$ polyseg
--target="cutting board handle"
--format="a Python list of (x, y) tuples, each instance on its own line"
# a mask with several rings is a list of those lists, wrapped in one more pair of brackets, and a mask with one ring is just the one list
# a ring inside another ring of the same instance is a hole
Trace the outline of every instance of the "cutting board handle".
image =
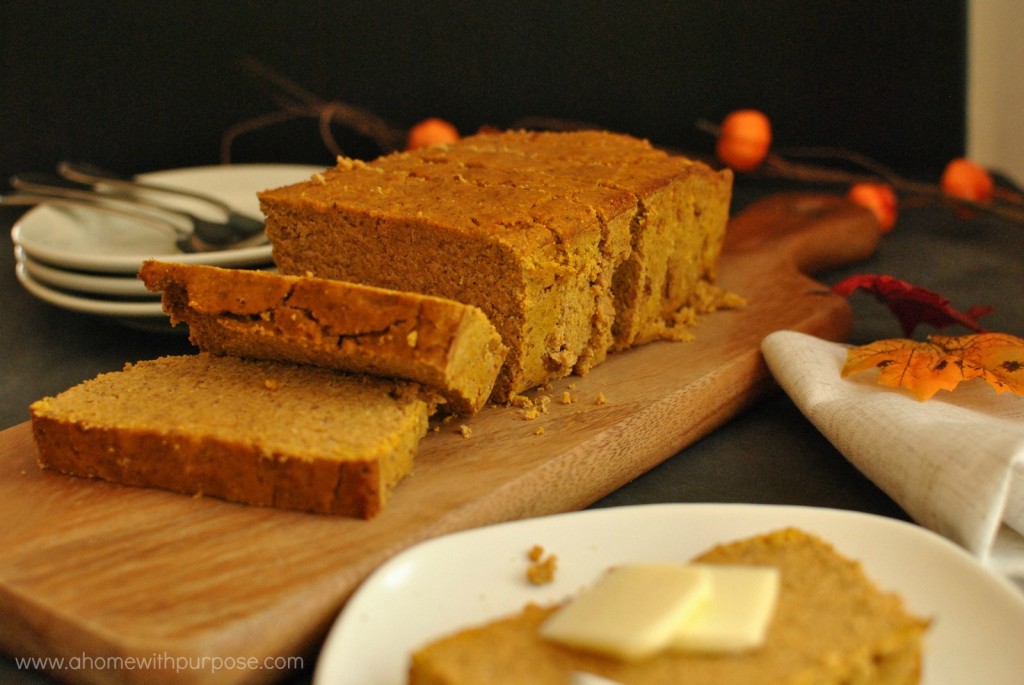
[[(882, 234), (876, 219), (868, 210), (838, 195), (798, 193), (772, 195), (752, 203), (730, 221), (724, 250), (735, 253), (760, 252), (778, 259), (806, 275), (866, 259), (875, 251)], [(765, 250), (765, 243), (774, 243), (770, 250)]]

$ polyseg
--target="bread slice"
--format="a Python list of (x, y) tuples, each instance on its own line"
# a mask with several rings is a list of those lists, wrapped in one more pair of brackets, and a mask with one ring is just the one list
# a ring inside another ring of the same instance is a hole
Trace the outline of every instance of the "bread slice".
[(59, 395), (38, 400), (29, 409), (41, 467), (79, 476), (100, 478), (129, 485), (155, 487), (195, 495), (209, 495), (241, 503), (368, 518), (380, 512), (395, 485), (410, 472), (415, 451), (427, 428), (430, 405), (420, 395), (418, 385), (344, 373), (323, 368), (270, 361), (254, 361), (201, 353), (139, 362), (74, 386)]
[(509, 351), (494, 389), (494, 399), (500, 400), (558, 377), (590, 370), (611, 352), (656, 339), (681, 337), (681, 322), (691, 321), (687, 308), (705, 304), (723, 240), (731, 191), (732, 174), (652, 148), (648, 142), (609, 132), (536, 133), (518, 132), (471, 136), (451, 145), (393, 154), (368, 163), (346, 159), (308, 181), (259, 193), (276, 264), (283, 273), (313, 275), (444, 297), (480, 307), (496, 327)]
[(277, 275), (269, 272), (152, 261), (144, 262), (138, 275), (150, 291), (162, 291), (163, 306), (173, 323), (187, 322), (191, 341), (202, 350), (224, 355), (295, 362), (415, 381), (441, 392), (454, 412), (473, 414), (488, 400), (507, 351), (494, 327), (478, 308), (441, 298), (319, 278)]
[(833, 547), (818, 537), (796, 529), (784, 529), (715, 547), (696, 559), (705, 563), (771, 565), (781, 569), (780, 595), (764, 646), (741, 654), (664, 653), (641, 662), (626, 662), (560, 646), (539, 637), (538, 628), (556, 607), (528, 606), (518, 615), (457, 633), (421, 648), (412, 655), (409, 685), (566, 685), (573, 671), (583, 671), (629, 685), (779, 685), (870, 683), (874, 685), (911, 685), (920, 681), (922, 638), (928, 623), (909, 614), (897, 595), (880, 591), (865, 575), (859, 564), (838, 554)]

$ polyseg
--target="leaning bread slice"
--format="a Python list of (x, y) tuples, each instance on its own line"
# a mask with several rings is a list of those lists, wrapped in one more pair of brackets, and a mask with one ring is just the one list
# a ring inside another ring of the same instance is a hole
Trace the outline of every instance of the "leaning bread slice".
[(440, 391), (456, 413), (475, 413), (487, 402), (507, 351), (494, 327), (480, 309), (447, 299), (320, 278), (278, 275), (270, 272), (153, 261), (146, 261), (138, 274), (150, 291), (163, 291), (163, 306), (173, 322), (186, 321), (192, 342), (203, 350), (218, 354), (287, 361), (412, 380)]
[(329, 369), (200, 353), (139, 362), (74, 386), (59, 395), (38, 400), (29, 408), (41, 466), (77, 476), (94, 477), (129, 485), (161, 488), (184, 493), (209, 495), (242, 503), (369, 518), (383, 508), (393, 487), (411, 471), (414, 454), (427, 428), (430, 407), (415, 384), (344, 373)]

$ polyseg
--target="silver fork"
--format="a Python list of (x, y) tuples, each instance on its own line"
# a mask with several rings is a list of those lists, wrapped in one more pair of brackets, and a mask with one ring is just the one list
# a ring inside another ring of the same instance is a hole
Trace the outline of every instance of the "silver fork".
[(159, 216), (155, 213), (141, 210), (130, 203), (124, 203), (120, 206), (94, 198), (86, 196), (79, 197), (27, 192), (16, 192), (0, 196), (0, 205), (15, 206), (29, 206), (44, 205), (60, 207), (85, 207), (92, 210), (101, 211), (128, 218), (133, 221), (149, 224), (159, 229), (171, 232), (175, 237), (175, 245), (182, 253), (192, 253), (222, 250), (228, 247), (238, 247), (258, 244), (263, 241), (264, 236), (250, 238), (228, 245), (215, 245), (204, 242), (196, 231), (184, 227), (180, 224)]
[[(133, 182), (88, 165), (64, 163), (58, 167), (62, 175), (33, 172), (17, 174), (10, 178), (11, 187), (23, 192), (4, 197), (0, 202), (7, 204), (41, 204), (61, 200), (61, 204), (76, 204), (116, 210), (121, 214), (133, 215), (137, 218), (161, 218), (182, 234), (178, 241), (179, 249), (186, 251), (206, 251), (259, 243), (265, 240), (262, 222), (236, 212), (220, 200), (198, 193), (153, 184)], [(224, 214), (224, 220), (211, 220), (155, 200), (151, 197), (152, 193), (171, 194), (205, 202)], [(186, 226), (184, 231), (177, 229), (182, 223)], [(151, 195), (138, 194), (143, 190)]]

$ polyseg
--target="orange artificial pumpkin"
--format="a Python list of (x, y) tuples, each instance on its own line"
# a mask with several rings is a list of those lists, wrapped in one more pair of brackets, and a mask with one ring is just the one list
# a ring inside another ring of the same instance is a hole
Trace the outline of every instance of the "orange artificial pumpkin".
[(970, 201), (985, 203), (991, 201), (994, 193), (994, 181), (988, 171), (978, 164), (966, 158), (956, 158), (948, 163), (941, 178), (940, 185), (944, 193), (951, 196)]
[(460, 139), (460, 135), (456, 127), (444, 119), (433, 117), (419, 122), (410, 129), (407, 140), (406, 149), (411, 150), (419, 148), (455, 142)]
[(719, 130), (716, 146), (716, 155), (726, 165), (738, 171), (751, 171), (758, 167), (766, 157), (772, 141), (771, 125), (767, 116), (758, 110), (748, 109), (733, 111), (724, 119)]
[(898, 202), (896, 194), (890, 185), (883, 183), (862, 182), (852, 185), (848, 192), (848, 199), (870, 210), (875, 216), (883, 233), (891, 231), (896, 222), (897, 216)]

